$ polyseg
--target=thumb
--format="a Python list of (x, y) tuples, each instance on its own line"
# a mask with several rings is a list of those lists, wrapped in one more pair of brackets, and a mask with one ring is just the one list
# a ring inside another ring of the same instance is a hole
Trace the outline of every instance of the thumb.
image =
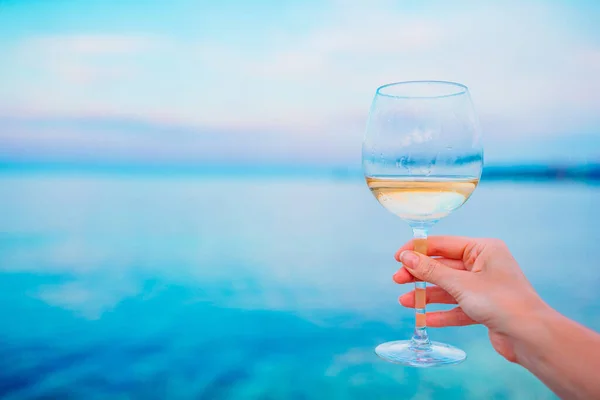
[(467, 277), (463, 274), (466, 272), (450, 268), (431, 258), (416, 252), (407, 250), (402, 252), (399, 258), (405, 268), (417, 279), (435, 284), (445, 290), (452, 295), (462, 288), (463, 280)]

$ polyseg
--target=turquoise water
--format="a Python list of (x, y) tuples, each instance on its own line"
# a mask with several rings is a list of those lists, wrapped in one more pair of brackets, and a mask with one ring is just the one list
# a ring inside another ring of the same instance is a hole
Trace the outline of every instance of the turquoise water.
[[(393, 259), (394, 251), (411, 236), (408, 227), (377, 204), (361, 180), (207, 177), (164, 177), (112, 175), (6, 174), (0, 176), (0, 393), (7, 399), (59, 398), (180, 399), (479, 399), (483, 398), (536, 399), (554, 398), (530, 373), (494, 354), (483, 327), (450, 328), (431, 331), (432, 338), (464, 348), (470, 358), (460, 366), (426, 370), (412, 369), (385, 363), (374, 356), (373, 347), (386, 340), (409, 338), (414, 315), (396, 303), (397, 296), (411, 288), (393, 284), (391, 278), (398, 265)], [(600, 271), (596, 258), (600, 213), (597, 203), (600, 187), (577, 183), (483, 183), (466, 206), (440, 223), (432, 233), (501, 237), (508, 243), (530, 279), (547, 301), (565, 314), (600, 331)]]

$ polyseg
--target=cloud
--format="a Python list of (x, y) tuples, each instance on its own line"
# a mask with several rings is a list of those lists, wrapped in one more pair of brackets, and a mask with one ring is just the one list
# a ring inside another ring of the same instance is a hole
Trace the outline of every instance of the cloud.
[(84, 55), (110, 55), (131, 54), (145, 52), (156, 48), (162, 41), (160, 38), (148, 36), (140, 36), (109, 34), (77, 34), (73, 35), (53, 35), (37, 36), (27, 39), (23, 44), (24, 49), (27, 51), (47, 53), (67, 53), (79, 56)]
[(520, 135), (524, 133), (558, 133), (572, 125), (573, 115), (582, 122), (595, 118), (591, 108), (600, 103), (600, 81), (594, 78), (600, 68), (597, 45), (576, 28), (559, 7), (541, 3), (505, 3), (501, 5), (479, 4), (466, 10), (456, 7), (448, 9), (443, 7), (435, 13), (393, 10), (388, 3), (375, 3), (367, 7), (346, 7), (342, 4), (331, 13), (336, 19), (327, 19), (323, 26), (295, 40), (261, 61), (255, 70), (278, 82), (304, 86), (297, 91), (311, 94), (299, 97), (296, 106), (306, 112), (306, 103), (312, 103), (311, 114), (321, 116), (339, 115), (351, 111), (364, 114), (366, 99), (370, 99), (376, 87), (387, 82), (418, 79), (439, 79), (462, 81), (471, 87), (478, 108), (485, 120), (500, 117), (512, 127), (501, 135)]
[[(340, 3), (333, 1), (323, 12), (323, 17), (309, 29), (297, 31), (280, 25), (259, 47), (247, 48), (245, 42), (216, 35), (175, 40), (154, 35), (53, 35), (28, 39), (22, 47), (39, 57), (40, 65), (68, 84), (63, 87), (66, 96), (83, 84), (96, 93), (93, 99), (78, 92), (66, 107), (93, 112), (155, 115), (159, 113), (190, 123), (218, 126), (245, 126), (293, 129), (301, 125), (313, 130), (323, 130), (327, 124), (351, 114), (364, 116), (375, 88), (381, 84), (398, 80), (433, 79), (462, 81), (471, 87), (478, 108), (484, 119), (500, 116), (511, 124), (514, 135), (535, 131), (547, 133), (550, 128), (562, 125), (575, 113), (579, 120), (593, 118), (593, 103), (600, 103), (600, 82), (594, 78), (600, 65), (599, 48), (559, 6), (546, 3), (482, 3), (461, 7), (439, 5), (438, 10), (411, 9), (386, 1)], [(39, 101), (51, 107), (48, 99)], [(155, 89), (154, 98), (148, 93)]]
[(301, 164), (306, 165), (328, 165), (342, 162), (340, 148), (344, 145), (329, 135), (323, 135), (317, 147), (313, 136), (292, 136), (273, 130), (241, 128), (217, 129), (209, 127), (191, 126), (146, 120), (127, 119), (105, 116), (70, 118), (34, 118), (28, 116), (19, 118), (0, 118), (0, 161), (24, 163), (42, 162), (101, 165), (105, 164), (182, 166), (186, 167), (227, 164), (233, 167), (252, 164), (269, 165)]
[(358, 153), (371, 98), (377, 86), (392, 81), (423, 79), (451, 80), (469, 84), (486, 138), (507, 143), (522, 138), (555, 138), (600, 128), (597, 106), (600, 102), (600, 80), (596, 79), (600, 65), (600, 45), (578, 24), (577, 15), (586, 12), (571, 6), (538, 2), (470, 3), (414, 5), (389, 1), (355, 2), (331, 1), (325, 6), (309, 10), (314, 19), (298, 30), (279, 20), (261, 40), (246, 40), (240, 36), (259, 35), (252, 29), (267, 21), (255, 20), (254, 25), (229, 32), (198, 30), (180, 37), (151, 34), (48, 35), (22, 38), (0, 77), (6, 83), (0, 106), (8, 114), (34, 114), (66, 116), (92, 115), (128, 118), (210, 129), (220, 132), (249, 132), (244, 144), (262, 140), (255, 150), (271, 158), (295, 152), (308, 159), (318, 152), (349, 161)]
[(165, 39), (155, 36), (143, 36), (99, 34), (77, 34), (75, 35), (46, 35), (30, 37), (22, 41), (19, 48), (19, 54), (24, 64), (28, 65), (37, 69), (39, 73), (49, 72), (51, 76), (68, 85), (80, 85), (103, 84), (107, 82), (123, 80), (134, 75), (141, 67), (131, 60), (146, 54), (160, 50), (166, 43)]
[(170, 58), (180, 57), (182, 66), (176, 78), (181, 91), (162, 94), (174, 100), (159, 110), (187, 123), (226, 128), (280, 130), (295, 142), (311, 137), (315, 146), (326, 137), (355, 154), (352, 142), (360, 141), (370, 102), (376, 87), (384, 83), (403, 80), (434, 79), (459, 81), (469, 85), (486, 135), (512, 139), (524, 136), (559, 136), (596, 125), (600, 122), (594, 107), (600, 103), (600, 81), (595, 79), (600, 63), (596, 55), (600, 49), (588, 34), (577, 27), (575, 18), (559, 6), (545, 3), (477, 3), (468, 7), (441, 5), (435, 10), (404, 9), (394, 2), (377, 1), (366, 4), (357, 2), (331, 2), (310, 29), (292, 30), (280, 25), (260, 48), (245, 48), (237, 42), (215, 37), (198, 42), (179, 43)]

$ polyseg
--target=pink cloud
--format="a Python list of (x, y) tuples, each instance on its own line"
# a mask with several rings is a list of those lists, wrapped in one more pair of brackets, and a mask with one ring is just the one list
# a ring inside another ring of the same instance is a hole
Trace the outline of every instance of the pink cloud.
[(76, 35), (52, 35), (36, 36), (25, 39), (20, 43), (19, 54), (25, 63), (44, 72), (48, 72), (65, 83), (73, 85), (87, 85), (125, 79), (134, 75), (137, 69), (131, 59), (142, 54), (160, 51), (167, 45), (167, 41), (163, 38), (155, 36), (143, 36), (108, 34), (80, 34)]
[(111, 34), (79, 34), (77, 35), (53, 35), (39, 36), (27, 39), (23, 45), (26, 50), (35, 52), (68, 53), (79, 55), (127, 54), (145, 52), (156, 48), (164, 41), (160, 38), (147, 36), (139, 36)]

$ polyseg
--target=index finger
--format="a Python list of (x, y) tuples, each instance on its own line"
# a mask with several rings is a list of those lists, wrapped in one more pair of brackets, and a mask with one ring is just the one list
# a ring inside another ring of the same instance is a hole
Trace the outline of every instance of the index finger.
[[(472, 243), (474, 239), (466, 237), (452, 236), (432, 236), (427, 238), (428, 256), (440, 256), (451, 259), (462, 260), (467, 246)], [(397, 261), (400, 261), (399, 257), (402, 252), (406, 250), (414, 250), (414, 239), (405, 244), (396, 252), (395, 257)]]

